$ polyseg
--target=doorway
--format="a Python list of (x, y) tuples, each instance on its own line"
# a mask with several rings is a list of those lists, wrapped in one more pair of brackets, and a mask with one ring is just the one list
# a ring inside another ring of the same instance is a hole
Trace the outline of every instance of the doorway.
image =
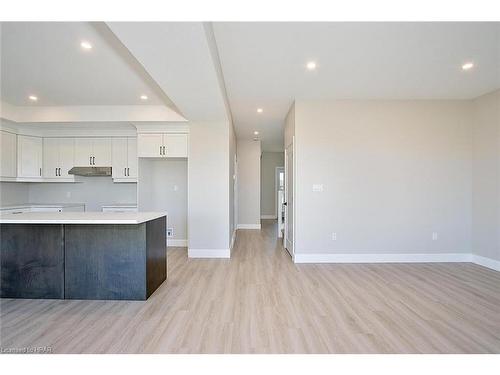
[(284, 188), (285, 200), (283, 204), (285, 209), (284, 211), (285, 215), (284, 230), (284, 245), (287, 250), (293, 259), (294, 257), (294, 189), (294, 174), (295, 170), (294, 165), (294, 139), (292, 139), (292, 143), (285, 148), (285, 178), (284, 180), (285, 184)]
[(275, 178), (275, 183), (276, 205), (276, 216), (278, 224), (278, 236), (279, 238), (283, 237), (285, 218), (284, 208), (285, 196), (285, 167), (276, 167)]

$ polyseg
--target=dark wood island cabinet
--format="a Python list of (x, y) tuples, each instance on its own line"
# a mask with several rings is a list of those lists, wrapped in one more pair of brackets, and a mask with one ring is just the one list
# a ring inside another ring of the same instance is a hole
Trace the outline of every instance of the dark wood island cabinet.
[(63, 213), (36, 213), (10, 214), (0, 216), (0, 260), (1, 266), (0, 297), (5, 298), (35, 298), (117, 300), (145, 300), (166, 280), (167, 274), (166, 245), (166, 215), (162, 213)]

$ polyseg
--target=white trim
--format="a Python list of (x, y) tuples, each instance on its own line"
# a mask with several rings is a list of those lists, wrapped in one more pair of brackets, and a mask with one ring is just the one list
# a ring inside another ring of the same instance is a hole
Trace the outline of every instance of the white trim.
[(188, 248), (188, 257), (191, 258), (230, 258), (230, 249), (192, 249)]
[(472, 254), (466, 253), (450, 253), (428, 254), (409, 253), (405, 254), (346, 254), (310, 253), (295, 253), (294, 260), (295, 263), (422, 263), (445, 262), (472, 262), (473, 258)]
[(237, 230), (235, 229), (232, 234), (230, 246), (230, 250), (232, 250), (233, 249), (236, 238)]
[(188, 245), (188, 240), (186, 239), (171, 239), (167, 238), (167, 247), (187, 247)]
[(500, 271), (500, 261), (493, 259), (473, 254), (472, 255), (472, 262), (478, 265), (479, 265), (498, 271)]
[(256, 229), (260, 230), (261, 228), (261, 224), (238, 224), (237, 229)]
[(277, 216), (275, 215), (261, 215), (261, 219), (277, 219)]

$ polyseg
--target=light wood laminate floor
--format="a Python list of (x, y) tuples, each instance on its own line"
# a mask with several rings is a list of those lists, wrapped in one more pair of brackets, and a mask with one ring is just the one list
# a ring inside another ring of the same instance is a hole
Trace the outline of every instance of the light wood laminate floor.
[(48, 346), (56, 353), (348, 353), (500, 353), (500, 273), (472, 264), (350, 264), (294, 265), (276, 238), (276, 227), (274, 221), (264, 221), (262, 231), (240, 230), (231, 260), (211, 259), (188, 259), (186, 249), (177, 248), (168, 251), (168, 279), (147, 302), (47, 300), (1, 300), (0, 347), (5, 348)]

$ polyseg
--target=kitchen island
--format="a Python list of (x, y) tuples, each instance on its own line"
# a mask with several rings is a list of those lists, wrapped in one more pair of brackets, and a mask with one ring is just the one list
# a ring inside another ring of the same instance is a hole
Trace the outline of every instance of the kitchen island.
[(0, 214), (0, 254), (1, 272), (0, 297), (5, 298), (41, 298), (115, 300), (146, 300), (166, 279), (166, 214), (154, 212), (131, 212), (127, 213), (95, 212), (30, 212), (17, 214)]

